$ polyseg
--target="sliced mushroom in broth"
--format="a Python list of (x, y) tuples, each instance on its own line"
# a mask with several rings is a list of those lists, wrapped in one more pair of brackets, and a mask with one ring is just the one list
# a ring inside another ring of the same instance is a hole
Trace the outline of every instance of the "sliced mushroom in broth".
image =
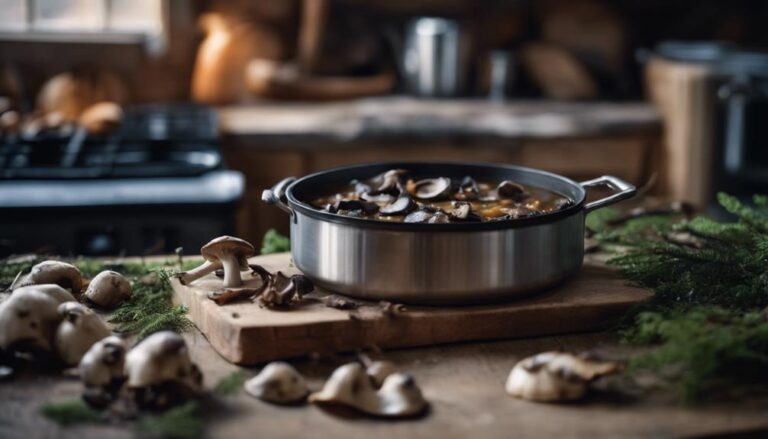
[(552, 191), (507, 180), (501, 181), (476, 181), (471, 175), (457, 180), (439, 176), (416, 180), (410, 177), (406, 170), (393, 169), (364, 181), (354, 180), (335, 193), (317, 198), (311, 202), (313, 207), (340, 215), (394, 222), (419, 223), (445, 223), (482, 222), (524, 218), (556, 212), (574, 204), (572, 200)]

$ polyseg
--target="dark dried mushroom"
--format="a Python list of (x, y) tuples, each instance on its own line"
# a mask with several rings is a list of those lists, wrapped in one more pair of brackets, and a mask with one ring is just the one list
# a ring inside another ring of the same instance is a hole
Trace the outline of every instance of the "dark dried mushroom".
[(392, 203), (379, 209), (379, 212), (384, 215), (404, 215), (416, 209), (418, 206), (408, 194), (403, 193)]
[(470, 203), (463, 201), (454, 201), (452, 204), (452, 209), (448, 213), (452, 220), (463, 221), (471, 221), (478, 222), (482, 221), (482, 217), (473, 211)]
[(272, 279), (272, 275), (265, 269), (258, 265), (252, 264), (248, 266), (252, 270), (252, 274), (260, 277), (261, 283), (256, 287), (231, 287), (209, 292), (207, 297), (219, 305), (221, 305), (235, 301), (255, 297), (261, 294), (270, 286)]
[(460, 182), (458, 193), (466, 199), (475, 199), (480, 195), (480, 190), (476, 182), (473, 178), (469, 176), (465, 176), (461, 183)]
[(327, 211), (331, 213), (347, 213), (357, 211), (361, 213), (370, 214), (377, 212), (379, 207), (376, 203), (359, 200), (339, 200), (332, 204), (327, 206)]
[(444, 177), (440, 177), (438, 178), (426, 179), (418, 181), (414, 185), (414, 194), (416, 198), (427, 200), (440, 198), (445, 196), (450, 192), (451, 186), (451, 179)]
[(529, 195), (523, 186), (517, 183), (507, 180), (500, 182), (497, 188), (497, 194), (499, 198), (504, 199), (511, 199), (516, 201), (520, 201), (525, 199), (529, 197)]
[(268, 308), (275, 308), (284, 307), (290, 305), (296, 298), (301, 299), (301, 297), (313, 291), (314, 287), (309, 279), (302, 275), (294, 275), (290, 277), (285, 276), (282, 272), (278, 271), (271, 279), (270, 283), (266, 289), (258, 298), (259, 304)]

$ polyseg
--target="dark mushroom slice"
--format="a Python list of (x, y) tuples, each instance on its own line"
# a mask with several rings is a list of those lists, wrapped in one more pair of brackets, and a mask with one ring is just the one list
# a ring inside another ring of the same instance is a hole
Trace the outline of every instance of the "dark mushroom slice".
[(367, 214), (372, 214), (378, 211), (379, 206), (375, 203), (359, 200), (339, 200), (333, 204), (328, 205), (326, 209), (328, 212), (333, 213), (349, 214), (349, 212), (359, 211), (359, 212)]
[(499, 198), (502, 199), (511, 199), (515, 201), (521, 201), (529, 197), (528, 193), (523, 186), (517, 183), (507, 180), (501, 182), (498, 186), (496, 191)]
[(315, 290), (314, 285), (310, 279), (305, 276), (300, 274), (295, 275), (291, 276), (291, 281), (294, 285), (296, 290), (296, 294), (301, 297), (310, 293)]
[(464, 198), (469, 200), (479, 198), (480, 190), (477, 183), (473, 178), (469, 176), (465, 176), (459, 185), (458, 191), (458, 195)]
[(452, 204), (452, 209), (448, 213), (451, 220), (473, 222), (478, 222), (482, 221), (482, 217), (478, 214), (472, 210), (472, 207), (470, 203), (465, 201), (454, 201)]
[(446, 177), (440, 177), (438, 178), (426, 179), (418, 181), (414, 185), (414, 197), (424, 200), (431, 200), (441, 198), (446, 196), (449, 194), (451, 187), (451, 180)]
[(392, 203), (379, 209), (379, 213), (383, 215), (396, 216), (401, 215), (405, 215), (415, 210), (418, 206), (414, 200), (405, 192)]

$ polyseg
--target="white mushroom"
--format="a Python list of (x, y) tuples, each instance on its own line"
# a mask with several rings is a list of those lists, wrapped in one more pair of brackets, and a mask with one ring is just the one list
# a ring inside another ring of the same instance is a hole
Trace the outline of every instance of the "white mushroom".
[(199, 389), (202, 384), (202, 378), (196, 365), (191, 361), (188, 349), (182, 336), (170, 331), (161, 331), (150, 335), (128, 352), (125, 362), (125, 374), (128, 378), (127, 385), (131, 388), (139, 388), (162, 384), (166, 382), (174, 382), (195, 390)]
[(84, 354), (97, 342), (111, 335), (111, 332), (102, 319), (90, 309), (83, 305), (76, 302), (67, 302), (59, 305), (58, 310), (63, 318), (56, 331), (55, 340), (55, 347), (62, 361), (69, 366), (74, 366), (79, 364)]
[(78, 368), (81, 380), (87, 387), (105, 387), (124, 377), (124, 365), (126, 349), (125, 343), (119, 336), (109, 336), (97, 342), (85, 353), (80, 362)]
[(58, 311), (58, 306), (63, 303), (76, 300), (70, 293), (57, 285), (36, 285), (16, 289), (9, 298), (0, 304), (0, 349), (8, 350), (32, 348), (47, 351), (52, 350), (54, 334), (58, 325), (62, 318)]
[(621, 368), (617, 363), (596, 361), (591, 360), (568, 353), (556, 352), (545, 352), (522, 360), (515, 365), (510, 374), (506, 383), (506, 392), (512, 396), (528, 400), (543, 402), (570, 401), (582, 398), (585, 394), (591, 381), (601, 376), (617, 372)]
[(9, 289), (14, 290), (18, 288), (32, 285), (49, 284), (56, 284), (71, 291), (75, 295), (79, 294), (83, 285), (83, 281), (81, 273), (75, 266), (61, 261), (50, 260), (44, 261), (32, 267), (30, 273), (17, 277)]
[(288, 404), (297, 403), (305, 400), (309, 392), (308, 386), (303, 376), (290, 365), (283, 362), (271, 362), (260, 373), (245, 383), (244, 387), (247, 393), (257, 398), (268, 402), (280, 404)]
[(396, 373), (397, 369), (393, 362), (386, 361), (372, 361), (366, 365), (366, 373), (369, 377), (376, 388), (380, 388), (387, 377)]
[(222, 236), (214, 239), (201, 248), (201, 255), (205, 258), (205, 262), (200, 266), (194, 269), (179, 275), (179, 279), (182, 284), (186, 285), (218, 269), (223, 267), (224, 271), (224, 287), (239, 287), (243, 284), (240, 275), (240, 271), (248, 271), (248, 267), (247, 258), (255, 254), (255, 248), (249, 243), (241, 239), (229, 236)]
[(411, 376), (403, 373), (390, 374), (384, 381), (381, 388), (376, 390), (362, 365), (358, 363), (349, 363), (336, 369), (326, 383), (321, 391), (310, 395), (309, 401), (313, 403), (341, 405), (352, 408), (369, 415), (384, 417), (410, 417), (423, 413), (428, 406), (420, 390)]
[(119, 273), (112, 271), (102, 271), (91, 280), (85, 293), (88, 300), (101, 307), (108, 308), (112, 308), (116, 306), (121, 302), (131, 297), (132, 291), (130, 282), (123, 276)]
[(124, 341), (116, 336), (109, 336), (94, 344), (84, 355), (78, 367), (79, 375), (85, 387), (83, 399), (91, 405), (97, 407), (104, 407), (115, 399), (124, 380), (124, 364), (126, 349)]

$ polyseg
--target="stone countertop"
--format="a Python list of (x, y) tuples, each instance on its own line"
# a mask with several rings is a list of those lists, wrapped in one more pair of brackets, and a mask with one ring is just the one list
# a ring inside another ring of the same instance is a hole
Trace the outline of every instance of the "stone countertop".
[[(218, 110), (220, 130), (224, 137), (246, 137), (254, 147), (305, 141), (344, 143), (375, 140), (421, 139), (425, 140), (508, 139), (581, 137), (658, 131), (661, 124), (660, 116), (652, 105), (642, 101), (628, 102), (563, 102), (540, 100), (518, 100), (500, 103), (476, 99), (423, 99), (395, 96), (329, 103), (305, 103), (265, 102), (223, 107)], [(316, 144), (305, 143), (304, 147), (311, 148)]]

